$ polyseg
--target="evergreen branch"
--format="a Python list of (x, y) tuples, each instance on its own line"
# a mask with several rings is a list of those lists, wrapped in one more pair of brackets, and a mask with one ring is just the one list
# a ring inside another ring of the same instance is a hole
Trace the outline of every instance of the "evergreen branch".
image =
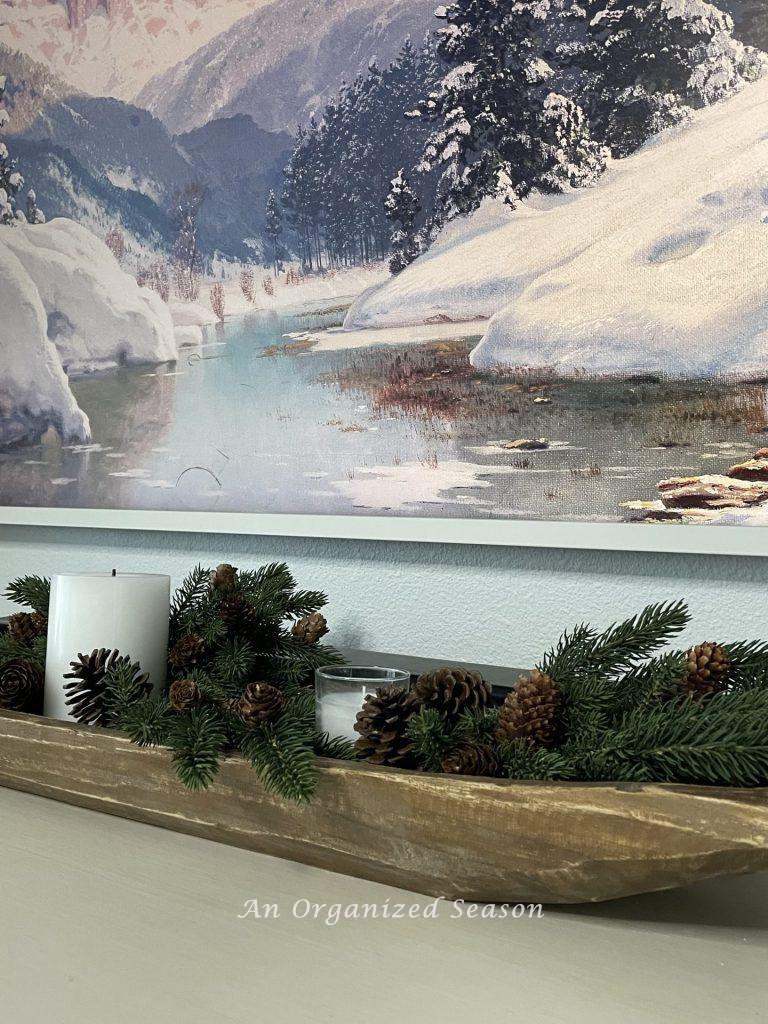
[(47, 616), (49, 611), (50, 591), (50, 579), (36, 575), (28, 575), (14, 579), (8, 585), (4, 593), (5, 597), (17, 604), (31, 608), (40, 614)]
[(175, 635), (183, 617), (194, 609), (196, 605), (209, 594), (210, 570), (204, 568), (198, 564), (185, 578), (174, 594), (171, 603), (170, 615), (171, 633)]
[(104, 693), (102, 698), (108, 726), (117, 727), (131, 706), (147, 699), (151, 691), (151, 686), (145, 674), (141, 674), (138, 663), (132, 663), (128, 656), (116, 660), (107, 671), (103, 680)]
[(175, 716), (168, 704), (164, 699), (150, 697), (150, 698), (128, 706), (121, 711), (115, 725), (127, 733), (131, 741), (142, 747), (149, 746), (166, 745), (169, 741), (169, 731)]
[(241, 752), (252, 764), (267, 792), (274, 792), (287, 799), (299, 802), (308, 802), (316, 786), (315, 761), (312, 733), (308, 736), (301, 724), (290, 715), (284, 715), (275, 723), (265, 725), (244, 735), (240, 741)]
[(441, 772), (443, 759), (446, 753), (454, 741), (454, 734), (442, 715), (436, 709), (421, 708), (409, 721), (406, 732), (414, 747), (414, 754), (425, 770), (432, 772)]
[(193, 790), (202, 790), (208, 788), (219, 768), (219, 759), (226, 744), (226, 731), (219, 717), (213, 709), (204, 707), (185, 714), (177, 714), (170, 727), (168, 739), (173, 752), (172, 759), (177, 776), (186, 787)]
[(648, 657), (656, 650), (684, 629), (691, 619), (685, 601), (648, 605), (640, 614), (611, 627), (598, 637), (589, 657), (590, 666), (594, 670), (608, 673), (630, 669), (637, 661)]
[(285, 603), (285, 615), (291, 617), (300, 618), (318, 611), (327, 605), (328, 599), (326, 595), (320, 591), (313, 591), (305, 590), (296, 592), (290, 595)]
[(285, 714), (290, 714), (306, 733), (312, 734), (315, 729), (316, 710), (314, 689), (305, 687), (297, 688), (292, 692), (286, 693), (286, 703)]
[(760, 641), (751, 641), (724, 645), (730, 659), (730, 682), (733, 689), (737, 691), (744, 691), (755, 688), (768, 688), (768, 643)]
[(617, 681), (617, 710), (623, 713), (669, 696), (685, 674), (686, 655), (685, 651), (672, 651), (653, 658), (641, 665), (634, 667)]
[(502, 772), (506, 776), (513, 779), (539, 781), (548, 781), (575, 778), (575, 770), (572, 760), (561, 752), (535, 747), (522, 740), (500, 743), (499, 756)]
[(609, 769), (632, 766), (650, 780), (672, 782), (709, 783), (730, 786), (750, 786), (766, 784), (768, 780), (768, 690), (754, 689), (741, 693), (723, 694), (706, 701), (667, 702), (655, 707), (640, 708), (630, 713), (597, 753)]
[(340, 760), (357, 760), (357, 754), (354, 743), (342, 737), (335, 737), (331, 738), (327, 732), (317, 733), (314, 739), (314, 753), (318, 757)]
[(30, 643), (22, 642), (11, 637), (9, 632), (0, 633), (0, 665), (7, 661), (16, 659), (32, 661), (41, 668), (45, 667), (46, 649), (46, 637), (38, 637)]
[(477, 711), (471, 711), (465, 710), (461, 715), (456, 726), (455, 737), (468, 741), (487, 744), (494, 742), (495, 733), (498, 726), (499, 712), (498, 708), (487, 708)]
[(192, 679), (198, 686), (204, 697), (215, 703), (219, 703), (231, 697), (237, 696), (242, 688), (239, 684), (227, 685), (216, 679), (207, 671), (199, 668), (194, 668), (186, 676)]
[(554, 647), (543, 658), (537, 667), (558, 682), (569, 678), (580, 671), (587, 660), (597, 636), (596, 632), (585, 623), (574, 628), (571, 633), (564, 632)]
[(236, 684), (244, 684), (252, 673), (257, 659), (256, 654), (250, 641), (235, 637), (222, 643), (214, 658), (212, 668), (212, 676), (223, 685)]

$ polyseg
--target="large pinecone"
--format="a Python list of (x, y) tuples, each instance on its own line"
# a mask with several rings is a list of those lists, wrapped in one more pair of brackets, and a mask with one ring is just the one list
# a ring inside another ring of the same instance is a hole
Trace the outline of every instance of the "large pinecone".
[(8, 631), (12, 639), (20, 643), (27, 644), (47, 634), (47, 617), (37, 612), (26, 613), (20, 612), (10, 616), (8, 623)]
[(417, 709), (416, 703), (407, 689), (396, 687), (384, 687), (367, 696), (362, 708), (358, 713), (354, 727), (359, 736), (355, 745), (358, 753), (372, 763), (405, 768), (414, 766), (413, 744), (406, 734), (407, 725)]
[(89, 655), (78, 654), (78, 660), (71, 662), (72, 671), (63, 677), (72, 681), (65, 686), (65, 691), (68, 696), (65, 704), (72, 709), (72, 714), (79, 723), (83, 724), (105, 726), (109, 723), (109, 711), (106, 700), (106, 689), (105, 678), (109, 672), (120, 665), (124, 665), (130, 670), (132, 689), (137, 696), (147, 694), (150, 689), (148, 674), (142, 672), (138, 662), (132, 664), (129, 656), (120, 656), (119, 650), (93, 649)]
[(168, 655), (169, 664), (175, 669), (185, 671), (196, 666), (205, 654), (205, 644), (203, 638), (196, 634), (190, 634), (179, 639), (171, 648)]
[(276, 720), (284, 710), (285, 699), (281, 690), (271, 684), (263, 682), (253, 682), (246, 686), (238, 701), (237, 710), (240, 718), (245, 725), (250, 728)]
[(496, 756), (490, 747), (482, 743), (464, 741), (456, 744), (449, 749), (443, 759), (442, 764), (443, 771), (447, 773), (475, 776), (488, 776), (493, 777), (497, 775), (499, 766)]
[(0, 709), (38, 713), (42, 712), (43, 682), (43, 674), (37, 663), (24, 659), (15, 659), (5, 663), (0, 670)]
[(719, 644), (707, 642), (694, 647), (687, 653), (686, 673), (680, 685), (684, 693), (697, 700), (726, 690), (728, 686), (731, 664), (727, 650)]
[(209, 578), (209, 590), (229, 591), (233, 589), (236, 580), (237, 568), (227, 563), (221, 563), (216, 569), (211, 571)]
[(292, 627), (291, 632), (295, 638), (307, 644), (315, 644), (325, 635), (330, 631), (325, 618), (320, 612), (315, 612), (296, 621)]
[(199, 706), (203, 697), (201, 690), (193, 679), (186, 678), (171, 682), (168, 693), (168, 700), (171, 706), (175, 711), (184, 712)]
[(230, 634), (235, 635), (246, 634), (253, 631), (257, 623), (257, 614), (253, 605), (243, 594), (233, 593), (222, 600), (219, 610), (219, 615)]
[(536, 746), (549, 747), (555, 743), (561, 702), (561, 694), (558, 686), (550, 676), (534, 668), (530, 674), (520, 676), (513, 688), (507, 696), (500, 710), (497, 737), (500, 741), (509, 740), (525, 740)]
[(482, 677), (480, 673), (459, 668), (444, 667), (429, 673), (422, 674), (415, 683), (412, 693), (422, 706), (435, 709), (443, 714), (449, 722), (455, 722), (465, 710), (471, 711), (480, 710), (489, 705), (491, 698), (491, 687)]

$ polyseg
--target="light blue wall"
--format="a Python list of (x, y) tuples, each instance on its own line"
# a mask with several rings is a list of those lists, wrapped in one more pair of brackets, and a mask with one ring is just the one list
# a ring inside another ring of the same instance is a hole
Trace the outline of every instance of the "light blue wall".
[[(768, 559), (406, 544), (211, 535), (0, 526), (0, 581), (30, 572), (48, 575), (58, 571), (109, 570), (170, 572), (175, 582), (196, 562), (213, 565), (224, 560), (245, 568), (274, 560), (287, 560), (303, 586), (327, 590), (330, 599), (328, 615), (335, 643), (387, 651), (524, 666), (536, 659), (564, 627), (585, 619), (606, 625), (652, 601), (686, 597), (696, 620), (687, 637), (693, 640), (766, 636), (768, 600)], [(0, 615), (11, 607), (0, 599)]]

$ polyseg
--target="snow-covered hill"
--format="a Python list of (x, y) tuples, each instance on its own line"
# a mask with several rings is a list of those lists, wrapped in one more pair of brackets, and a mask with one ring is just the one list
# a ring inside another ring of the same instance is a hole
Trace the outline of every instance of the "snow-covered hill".
[(732, 98), (697, 114), (693, 122), (653, 141), (632, 157), (614, 163), (595, 188), (528, 203), (510, 215), (489, 207), (468, 220), (451, 224), (431, 251), (394, 279), (362, 296), (349, 311), (345, 327), (352, 329), (422, 323), (431, 319), (493, 317), (471, 359), (476, 366), (555, 366), (565, 371), (611, 372), (656, 372), (687, 376), (718, 373), (765, 374), (768, 368), (768, 85), (765, 78)]
[(138, 286), (133, 278), (122, 271), (107, 247), (86, 229), (71, 221), (60, 219), (42, 225), (3, 227), (0, 249), (0, 307), (4, 311), (0, 331), (0, 446), (37, 439), (52, 425), (64, 440), (88, 440), (89, 424), (69, 388), (67, 373), (106, 369), (127, 363), (175, 361), (178, 352), (169, 309), (154, 292)]
[(326, 100), (334, 95), (343, 81), (352, 81), (357, 74), (365, 71), (373, 56), (384, 64), (396, 54), (408, 34), (418, 41), (434, 24), (435, 0), (328, 0), (324, 3), (309, 3), (305, 0), (280, 0), (249, 15), (185, 61), (152, 79), (135, 100), (165, 122), (173, 132), (187, 131), (217, 117), (246, 113), (261, 127), (275, 131), (292, 130), (313, 111), (321, 111)]
[(97, 95), (106, 95), (124, 99), (131, 99), (151, 77), (184, 59), (268, 0), (68, 0), (64, 2), (45, 0), (11, 0), (0, 6), (0, 42), (45, 63), (58, 75), (76, 88)]

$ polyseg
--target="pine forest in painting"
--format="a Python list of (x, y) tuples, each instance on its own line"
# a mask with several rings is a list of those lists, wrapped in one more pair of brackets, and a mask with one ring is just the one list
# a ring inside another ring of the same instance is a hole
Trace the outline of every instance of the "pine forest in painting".
[(451, 517), (477, 519), (768, 525), (768, 9), (758, 0), (458, 0), (439, 7), (427, 0), (9, 0), (0, 17), (0, 506)]

